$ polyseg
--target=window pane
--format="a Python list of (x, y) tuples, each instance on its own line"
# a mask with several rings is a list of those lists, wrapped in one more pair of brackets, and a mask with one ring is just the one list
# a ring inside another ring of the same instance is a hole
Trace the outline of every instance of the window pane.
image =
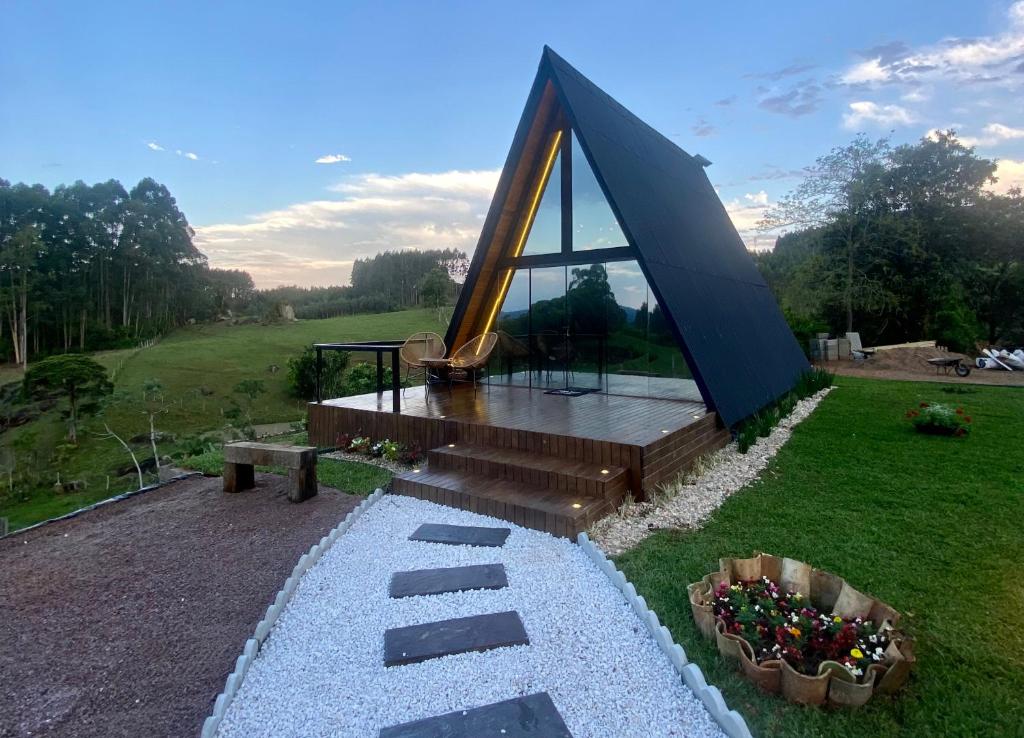
[(560, 154), (555, 157), (547, 183), (540, 201), (523, 251), (523, 255), (556, 253), (561, 251), (561, 160)]
[(618, 223), (597, 181), (574, 134), (572, 140), (572, 182), (573, 250), (577, 251), (624, 246), (628, 245), (627, 240)]

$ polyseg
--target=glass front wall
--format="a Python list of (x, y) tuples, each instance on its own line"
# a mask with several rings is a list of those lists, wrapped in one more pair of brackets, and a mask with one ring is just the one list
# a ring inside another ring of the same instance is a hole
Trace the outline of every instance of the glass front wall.
[(553, 267), (517, 270), (498, 318), (499, 344), (490, 364), (490, 382), (550, 389), (574, 388), (623, 395), (701, 401), (684, 359), (638, 265), (634, 262), (612, 262), (573, 267)]

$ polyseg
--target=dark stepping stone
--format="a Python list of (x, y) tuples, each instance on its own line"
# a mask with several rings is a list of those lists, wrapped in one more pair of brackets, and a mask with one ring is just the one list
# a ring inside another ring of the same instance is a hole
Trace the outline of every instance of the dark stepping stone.
[(384, 666), (391, 666), (414, 663), (448, 655), (487, 650), (508, 646), (529, 644), (529, 639), (517, 611), (504, 612), (453, 619), (385, 630), (384, 638)]
[(502, 547), (510, 532), (509, 528), (499, 528), (437, 524), (423, 524), (411, 535), (409, 540), (441, 543), (445, 544), (496, 547)]
[(452, 712), (447, 714), (385, 728), (380, 731), (378, 738), (572, 738), (571, 734), (547, 693), (543, 692), (468, 710)]
[(398, 598), (482, 589), (494, 590), (508, 587), (507, 577), (503, 564), (476, 565), (448, 568), (441, 568), (399, 572), (393, 575), (390, 584), (389, 594), (391, 598)]

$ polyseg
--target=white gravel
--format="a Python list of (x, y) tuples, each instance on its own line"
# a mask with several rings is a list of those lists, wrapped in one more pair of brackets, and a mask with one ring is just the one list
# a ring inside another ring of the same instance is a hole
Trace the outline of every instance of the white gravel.
[(705, 458), (696, 474), (688, 474), (665, 489), (663, 495), (652, 503), (642, 503), (624, 506), (621, 510), (597, 522), (587, 534), (607, 555), (616, 556), (633, 547), (659, 529), (684, 528), (699, 529), (727, 498), (756, 479), (790, 437), (795, 427), (812, 413), (819, 403), (833, 388), (826, 388), (797, 403), (792, 412), (778, 422), (767, 438), (760, 438), (743, 454), (739, 452), (735, 441)]
[[(567, 541), (491, 518), (410, 498), (386, 495), (352, 526), (305, 576), (250, 670), (219, 728), (220, 738), (306, 736), (376, 737), (382, 727), (547, 690), (575, 738), (647, 736), (722, 736), (720, 728), (681, 679), (619, 593), (578, 547)], [(383, 633), (388, 628), (508, 610), (518, 610), (531, 641), (530, 645), (452, 656), (387, 669), (383, 665)], [(387, 594), (390, 577), (395, 571), (501, 562), (506, 566), (509, 588), (390, 600)], [(513, 530), (503, 548), (479, 548), (407, 541), (408, 536), (423, 522), (508, 526)]]

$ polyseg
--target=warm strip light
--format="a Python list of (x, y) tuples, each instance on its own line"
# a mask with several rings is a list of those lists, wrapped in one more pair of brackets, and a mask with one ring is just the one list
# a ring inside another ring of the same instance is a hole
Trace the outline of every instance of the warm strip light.
[[(536, 191), (533, 198), (518, 241), (512, 253), (512, 258), (519, 257), (523, 249), (541, 198), (547, 184), (562, 138), (562, 131), (560, 128), (555, 135)], [(515, 270), (510, 267), (503, 280), (502, 286), (496, 298), (484, 328), (483, 333), (489, 332), (496, 318), (498, 312), (503, 302)]]

